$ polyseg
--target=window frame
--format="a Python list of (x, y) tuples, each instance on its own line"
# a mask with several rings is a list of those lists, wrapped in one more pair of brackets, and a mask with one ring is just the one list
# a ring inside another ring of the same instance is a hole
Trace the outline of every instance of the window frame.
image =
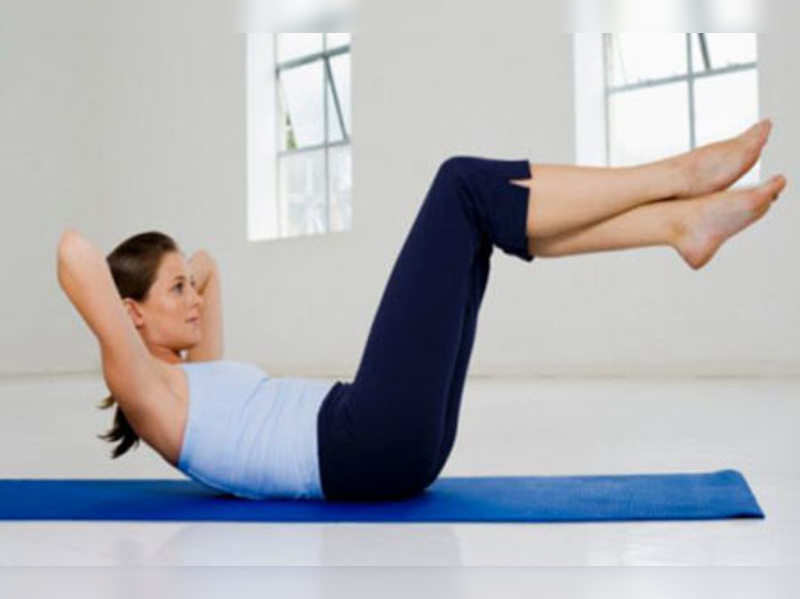
[[(610, 167), (610, 130), (609, 107), (611, 95), (645, 88), (649, 88), (672, 83), (686, 81), (688, 90), (690, 151), (696, 148), (696, 127), (694, 93), (694, 81), (701, 78), (718, 76), (748, 70), (757, 70), (758, 64), (758, 59), (751, 62), (734, 64), (725, 67), (711, 68), (705, 36), (705, 33), (693, 32), (686, 32), (685, 41), (687, 71), (686, 74), (655, 78), (623, 85), (609, 85), (609, 67), (613, 33), (601, 33), (603, 79), (605, 146), (605, 165)], [(692, 34), (698, 35), (698, 42), (705, 67), (704, 71), (696, 72), (693, 65), (692, 46)]]
[[(246, 197), (245, 224), (247, 241), (252, 243), (267, 242), (313, 235), (309, 233), (289, 234), (287, 228), (278, 222), (280, 198), (277, 171), (279, 165), (276, 151), (277, 145), (279, 111), (275, 71), (276, 61), (275, 48), (276, 32), (249, 32), (243, 35), (242, 51), (245, 63), (245, 99), (246, 171), (245, 175)], [(352, 220), (346, 223), (340, 228), (331, 229), (330, 200), (329, 196), (326, 219), (328, 228), (323, 233), (333, 234), (352, 230)], [(350, 43), (331, 48), (332, 53), (339, 48), (347, 48), (352, 56), (352, 33)], [(326, 194), (330, 194), (331, 176), (336, 173), (326, 173)], [(352, 148), (352, 132), (347, 130), (347, 141)], [(349, 176), (352, 180), (352, 152), (351, 148)], [(339, 96), (340, 108), (346, 109)], [(352, 74), (350, 83), (352, 99)], [(351, 118), (350, 129), (354, 125)]]
[[(280, 176), (281, 161), (291, 156), (314, 151), (323, 150), (324, 157), (325, 215), (324, 233), (331, 233), (330, 166), (330, 148), (342, 146), (352, 146), (352, 139), (346, 125), (338, 92), (330, 63), (332, 57), (348, 54), (352, 65), (351, 43), (327, 49), (328, 39), (327, 32), (319, 32), (322, 39), (322, 50), (281, 61), (279, 57), (278, 46), (280, 33), (272, 34), (273, 50), (273, 69), (275, 133), (274, 174), (278, 230), (276, 236), (280, 238), (289, 237), (282, 229), (283, 218), (280, 212), (285, 200), (280, 196), (281, 182)], [(283, 72), (319, 61), (323, 62), (323, 81), (321, 90), (323, 107), (323, 126), (324, 138), (322, 143), (290, 149), (281, 149), (284, 144), (284, 124), (280, 121), (283, 115), (282, 102), (280, 96), (280, 77)], [(328, 85), (331, 92), (337, 119), (342, 133), (342, 139), (337, 141), (329, 141)], [(308, 235), (314, 233), (304, 233), (300, 235)]]

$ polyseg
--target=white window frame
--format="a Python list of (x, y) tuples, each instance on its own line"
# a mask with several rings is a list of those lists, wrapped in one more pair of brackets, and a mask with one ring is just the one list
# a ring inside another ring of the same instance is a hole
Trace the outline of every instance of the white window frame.
[(575, 105), (575, 146), (576, 150), (575, 163), (594, 166), (610, 166), (609, 99), (611, 94), (687, 80), (688, 93), (690, 150), (696, 148), (696, 135), (694, 97), (694, 80), (703, 77), (712, 77), (745, 70), (757, 70), (758, 61), (695, 72), (692, 63), (691, 36), (698, 33), (686, 33), (687, 74), (663, 77), (626, 85), (610, 86), (607, 79), (608, 49), (611, 33), (573, 33)]
[[(276, 68), (277, 33), (246, 33), (246, 55), (247, 177), (247, 241), (264, 241), (292, 237), (282, 230), (280, 219), (280, 199), (278, 190), (279, 152), (279, 129), (280, 107), (278, 103)], [(349, 130), (345, 140), (336, 142), (325, 142), (318, 147), (325, 150), (326, 174), (325, 178), (326, 198), (329, 193), (330, 186), (327, 151), (330, 146), (351, 145), (352, 138)], [(326, 120), (324, 124), (327, 138), (327, 97), (322, 97)], [(328, 228), (325, 233), (339, 232)]]
[(277, 206), (278, 202), (276, 168), (277, 163), (276, 94), (273, 66), (275, 62), (273, 33), (246, 33), (246, 59), (247, 175), (247, 241), (265, 241), (279, 238), (279, 228)]

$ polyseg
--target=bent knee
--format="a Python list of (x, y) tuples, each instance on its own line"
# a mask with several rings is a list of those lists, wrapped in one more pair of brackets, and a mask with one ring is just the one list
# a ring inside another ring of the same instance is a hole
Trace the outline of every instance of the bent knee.
[(436, 175), (437, 178), (452, 181), (462, 180), (465, 175), (473, 164), (476, 158), (465, 155), (452, 155), (440, 163)]

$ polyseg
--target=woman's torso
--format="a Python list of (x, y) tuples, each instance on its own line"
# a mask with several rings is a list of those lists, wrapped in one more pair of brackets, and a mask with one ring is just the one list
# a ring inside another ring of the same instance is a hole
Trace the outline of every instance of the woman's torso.
[(153, 447), (171, 464), (191, 477), (210, 486), (248, 497), (316, 497), (321, 494), (317, 458), (316, 415), (323, 399), (336, 380), (271, 377), (254, 364), (224, 360), (206, 362), (159, 363), (158, 368), (173, 398), (164, 403), (163, 447)]
[(159, 431), (159, 435), (150, 435), (146, 438), (141, 438), (146, 441), (173, 466), (178, 467), (181, 450), (184, 444), (189, 414), (189, 384), (187, 372), (182, 365), (187, 364), (193, 365), (201, 362), (182, 361), (172, 364), (151, 356), (154, 365), (160, 373), (161, 380), (166, 384), (171, 396), (167, 400), (159, 403), (159, 407), (162, 411), (159, 415), (159, 426), (153, 428)]

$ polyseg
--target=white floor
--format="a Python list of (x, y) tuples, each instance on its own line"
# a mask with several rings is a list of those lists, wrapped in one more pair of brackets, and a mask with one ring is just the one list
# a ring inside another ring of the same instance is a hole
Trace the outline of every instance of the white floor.
[[(702, 472), (730, 468), (743, 472), (767, 519), (745, 520), (502, 524), (209, 523), (197, 522), (0, 522), (0, 596), (122, 597), (142, 596), (145, 592), (191, 597), (273, 591), (304, 597), (401, 596), (527, 596), (539, 590), (549, 597), (754, 597), (794, 597), (800, 578), (800, 473), (796, 429), (800, 416), (800, 378), (703, 379), (470, 379), (466, 383), (456, 446), (442, 475), (587, 474)], [(0, 380), (0, 478), (31, 477), (185, 478), (145, 445), (114, 462), (107, 458), (111, 445), (94, 437), (108, 428), (113, 411), (95, 409), (107, 392), (101, 378), (73, 376)]]

